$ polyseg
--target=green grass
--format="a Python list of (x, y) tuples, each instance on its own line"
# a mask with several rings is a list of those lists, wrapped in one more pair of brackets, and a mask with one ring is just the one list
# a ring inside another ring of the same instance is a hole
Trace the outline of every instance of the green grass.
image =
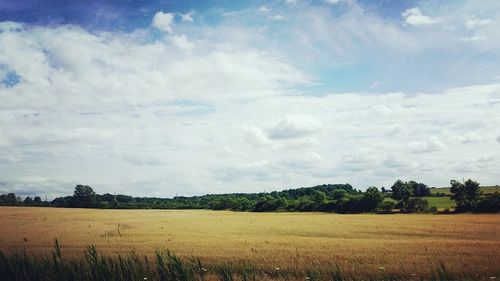
[(456, 205), (454, 201), (449, 197), (423, 197), (423, 199), (427, 200), (429, 204), (429, 207), (435, 207), (439, 209), (454, 208), (455, 208)]

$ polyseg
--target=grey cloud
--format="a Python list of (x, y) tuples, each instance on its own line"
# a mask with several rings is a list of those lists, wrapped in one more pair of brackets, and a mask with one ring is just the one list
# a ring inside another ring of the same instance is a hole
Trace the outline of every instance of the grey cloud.
[(318, 132), (322, 128), (322, 124), (318, 120), (311, 116), (307, 115), (294, 115), (292, 116), (288, 116), (281, 119), (274, 124), (268, 129), (267, 128), (267, 133), (270, 139), (291, 139), (300, 137), (304, 136)]
[(282, 162), (285, 166), (297, 169), (307, 169), (316, 168), (322, 164), (325, 160), (322, 156), (315, 152), (309, 152), (305, 153), (301, 153), (290, 157), (290, 156), (283, 160)]
[(413, 141), (409, 143), (409, 146), (412, 152), (417, 153), (425, 153), (437, 151), (441, 150), (445, 148), (445, 144), (435, 137), (432, 137), (427, 140), (423, 141)]

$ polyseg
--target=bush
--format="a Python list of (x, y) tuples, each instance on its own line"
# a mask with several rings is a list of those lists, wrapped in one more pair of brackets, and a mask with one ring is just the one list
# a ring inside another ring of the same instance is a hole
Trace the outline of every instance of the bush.
[(395, 202), (390, 200), (383, 200), (379, 205), (377, 211), (377, 213), (382, 214), (388, 214), (392, 213), (392, 209), (393, 210), (395, 206)]
[(410, 198), (409, 202), (408, 203), (408, 207), (406, 211), (411, 213), (415, 212), (420, 213), (429, 211), (428, 202), (427, 200), (420, 198)]
[(476, 207), (473, 211), (475, 212), (484, 213), (496, 213), (500, 212), (500, 193), (496, 192), (494, 193), (486, 196), (480, 199)]

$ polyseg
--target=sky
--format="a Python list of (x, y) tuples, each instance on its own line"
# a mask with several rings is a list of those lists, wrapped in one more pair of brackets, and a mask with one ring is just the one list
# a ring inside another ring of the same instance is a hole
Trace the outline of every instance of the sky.
[(398, 179), (422, 182), (432, 186), (448, 186), (451, 179), (473, 178), (484, 185), (500, 184), (500, 9), (500, 0), (427, 1), (407, 0), (364, 1), (348, 0), (203, 1), (185, 0), (119, 1), (37, 1), (0, 0), (0, 193), (13, 192), (19, 195), (56, 197), (71, 194), (76, 183), (91, 185), (96, 192), (165, 197), (235, 192), (259, 192), (330, 183), (349, 183), (362, 190), (370, 186), (389, 187)]

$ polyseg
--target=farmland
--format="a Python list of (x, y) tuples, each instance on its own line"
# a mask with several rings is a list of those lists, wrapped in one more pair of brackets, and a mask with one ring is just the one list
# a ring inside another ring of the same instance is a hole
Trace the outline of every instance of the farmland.
[(439, 209), (451, 208), (455, 208), (456, 207), (456, 203), (448, 196), (445, 196), (441, 197), (423, 197), (424, 199), (428, 201), (430, 207), (435, 207)]
[[(440, 188), (433, 188), (429, 189), (432, 196), (427, 196), (423, 198), (428, 201), (430, 207), (435, 207), (439, 209), (444, 209), (449, 208), (451, 209), (456, 207), (455, 202), (450, 198), (451, 194), (449, 187), (444, 187)], [(484, 194), (491, 194), (496, 192), (500, 192), (500, 186), (485, 186), (480, 188)], [(446, 196), (440, 196), (436, 197), (438, 194)]]
[[(441, 187), (437, 188), (431, 188), (430, 190), (431, 194), (435, 195), (439, 193), (447, 195), (451, 195), (450, 188), (448, 187)], [(496, 185), (498, 186), (483, 186), (481, 187), (481, 191), (485, 194), (489, 194), (497, 192), (500, 192), (500, 186)]]
[(67, 256), (76, 256), (81, 254), (86, 245), (95, 244), (100, 253), (112, 255), (128, 253), (132, 250), (142, 255), (152, 255), (156, 249), (168, 249), (183, 257), (197, 256), (209, 267), (222, 264), (240, 265), (249, 264), (264, 271), (277, 270), (296, 275), (315, 268), (332, 268), (337, 264), (348, 274), (355, 276), (378, 275), (382, 267), (384, 274), (396, 274), (404, 276), (426, 275), (441, 262), (445, 264), (448, 271), (458, 276), (498, 276), (500, 272), (500, 216), (463, 214), (453, 215), (378, 215), (371, 214), (347, 215), (316, 213), (259, 213), (191, 210), (187, 211), (143, 210), (107, 210), (1, 207), (0, 212), (0, 250), (9, 253), (23, 248), (30, 253), (37, 254), (51, 251), (54, 238), (59, 238), (63, 254)]

